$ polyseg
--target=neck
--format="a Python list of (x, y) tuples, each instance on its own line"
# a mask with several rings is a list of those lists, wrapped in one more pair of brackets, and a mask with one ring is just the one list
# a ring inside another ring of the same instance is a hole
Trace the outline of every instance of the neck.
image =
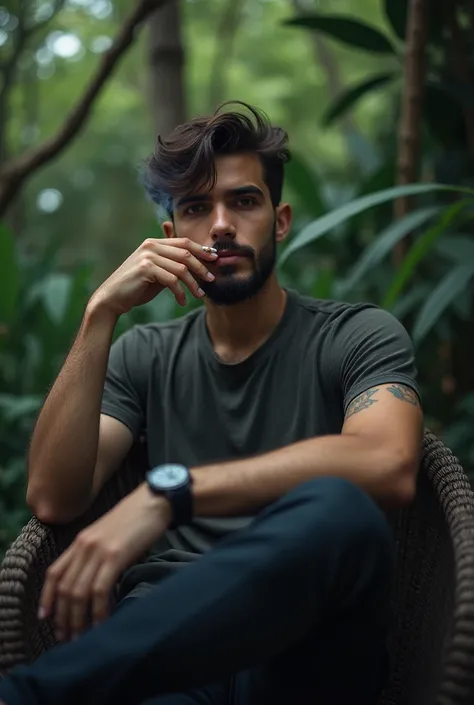
[(263, 287), (254, 297), (241, 303), (230, 306), (220, 306), (207, 299), (206, 304), (207, 311), (206, 320), (209, 333), (216, 353), (226, 361), (233, 361), (241, 359), (247, 356), (264, 343), (278, 324), (284, 312), (286, 303), (286, 293), (278, 284), (275, 274), (272, 274)]

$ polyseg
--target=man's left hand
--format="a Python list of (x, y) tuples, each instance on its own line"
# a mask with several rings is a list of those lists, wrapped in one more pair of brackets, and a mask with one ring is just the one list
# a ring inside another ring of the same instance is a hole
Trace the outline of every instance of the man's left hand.
[(41, 619), (54, 616), (57, 638), (61, 641), (76, 637), (92, 623), (96, 624), (108, 617), (110, 594), (121, 573), (149, 549), (165, 533), (172, 519), (171, 507), (165, 497), (154, 497), (147, 486), (143, 484), (118, 504), (108, 513), (79, 533), (73, 543), (48, 569), (39, 604), (39, 615)]

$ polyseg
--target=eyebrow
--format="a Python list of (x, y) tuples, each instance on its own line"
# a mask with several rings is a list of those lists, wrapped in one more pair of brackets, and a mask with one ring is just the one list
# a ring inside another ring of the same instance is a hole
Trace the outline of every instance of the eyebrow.
[[(264, 194), (262, 190), (256, 186), (252, 185), (245, 186), (229, 189), (225, 191), (225, 196), (234, 196), (254, 194), (264, 197)], [(203, 202), (207, 202), (211, 200), (210, 194), (206, 193), (204, 194), (197, 194), (185, 196), (181, 198), (177, 201), (176, 207), (181, 207), (189, 203)]]

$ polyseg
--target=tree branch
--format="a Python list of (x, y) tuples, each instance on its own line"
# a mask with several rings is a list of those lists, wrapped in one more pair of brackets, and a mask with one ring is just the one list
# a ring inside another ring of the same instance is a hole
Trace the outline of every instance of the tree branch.
[(27, 22), (28, 6), (26, 2), (21, 2), (19, 12), (17, 13), (18, 25), (13, 41), (13, 48), (10, 57), (0, 65), (0, 71), (3, 75), (2, 87), (0, 90), (0, 165), (7, 157), (7, 136), (8, 114), (8, 104), (10, 93), (14, 83), (17, 66), (22, 53), (32, 36), (47, 26), (61, 10), (65, 4), (66, 0), (55, 0), (51, 15), (46, 19), (36, 23), (29, 27)]
[[(409, 4), (407, 22), (403, 88), (400, 125), (398, 142), (397, 183), (402, 186), (416, 181), (419, 162), (421, 139), (422, 100), (426, 65), (426, 50), (428, 15), (428, 0), (412, 0)], [(400, 218), (409, 212), (412, 200), (407, 197), (400, 197), (395, 203), (395, 217)], [(403, 258), (409, 243), (406, 238), (394, 250), (394, 263), (399, 265)]]
[(29, 33), (26, 24), (26, 18), (27, 10), (26, 3), (21, 3), (19, 12), (17, 16), (18, 22), (18, 26), (13, 37), (13, 46), (10, 57), (6, 60), (1, 69), (3, 76), (2, 86), (0, 90), (0, 164), (5, 160), (7, 152), (7, 139), (8, 105), (9, 95), (13, 84), (18, 61), (25, 46)]
[(58, 155), (79, 133), (86, 123), (95, 101), (116, 67), (120, 59), (134, 39), (137, 28), (146, 18), (150, 14), (161, 7), (168, 0), (139, 0), (134, 9), (124, 22), (109, 50), (105, 52), (93, 78), (60, 129), (57, 134), (37, 147), (6, 163), (0, 170), (0, 218), (4, 214), (11, 201), (26, 179), (42, 166)]

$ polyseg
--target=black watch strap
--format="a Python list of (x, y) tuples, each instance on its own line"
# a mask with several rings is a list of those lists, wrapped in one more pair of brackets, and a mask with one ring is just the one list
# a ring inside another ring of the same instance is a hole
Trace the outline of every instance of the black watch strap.
[(182, 525), (189, 524), (194, 516), (193, 505), (192, 483), (190, 478), (187, 484), (175, 489), (169, 491), (165, 491), (164, 494), (172, 506), (173, 518), (169, 528), (174, 529)]

